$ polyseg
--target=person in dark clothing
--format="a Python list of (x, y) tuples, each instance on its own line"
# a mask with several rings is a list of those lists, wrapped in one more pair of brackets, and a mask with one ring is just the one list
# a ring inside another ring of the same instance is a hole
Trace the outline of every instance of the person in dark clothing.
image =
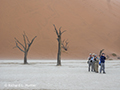
[(91, 71), (94, 72), (95, 71), (95, 67), (94, 69), (95, 63), (94, 59), (95, 57), (95, 53), (92, 54), (91, 62), (92, 60), (91, 65), (92, 66)]
[(104, 75), (105, 73), (105, 62), (106, 58), (104, 53), (102, 53), (102, 56), (100, 58), (101, 65), (100, 70), (100, 74), (103, 70)]
[(91, 62), (92, 64), (91, 57), (92, 59), (92, 54), (90, 52), (89, 56), (90, 55), (88, 58), (88, 70), (90, 73)]

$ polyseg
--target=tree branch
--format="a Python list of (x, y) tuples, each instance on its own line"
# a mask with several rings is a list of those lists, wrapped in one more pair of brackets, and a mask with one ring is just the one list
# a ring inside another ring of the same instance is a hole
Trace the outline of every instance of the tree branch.
[(18, 47), (15, 47), (17, 46), (13, 47), (13, 49)]
[(30, 42), (26, 34), (25, 35), (25, 31), (24, 34), (29, 44), (30, 44)]
[(103, 48), (101, 51), (100, 49), (99, 57), (101, 57), (101, 55), (104, 50)]
[(22, 45), (24, 44), (21, 44), (15, 37), (14, 39), (25, 49), (26, 48)]
[(65, 29), (61, 34), (67, 31)]
[(24, 34), (23, 36), (25, 47), (25, 52), (27, 50), (27, 46), (25, 36)]
[(52, 25), (54, 26), (57, 36), (58, 36), (58, 32), (54, 24)]
[(61, 28), (63, 27), (60, 27), (59, 30), (59, 35), (61, 35)]
[(68, 39), (65, 41), (66, 45), (67, 46), (69, 42), (68, 43)]
[(64, 39), (61, 44), (64, 45), (64, 43), (65, 39)]
[(28, 46), (27, 52), (28, 52), (30, 47), (34, 40), (37, 36), (35, 36), (31, 41), (31, 42)]
[[(69, 46), (67, 46), (69, 42), (68, 41), (68, 40), (65, 41), (65, 39), (62, 41), (62, 48), (67, 51), (68, 47)], [(65, 46), (64, 44), (64, 40), (65, 42)]]
[(23, 52), (25, 52), (25, 51), (21, 49), (18, 45), (16, 41), (15, 40), (16, 46), (17, 48)]

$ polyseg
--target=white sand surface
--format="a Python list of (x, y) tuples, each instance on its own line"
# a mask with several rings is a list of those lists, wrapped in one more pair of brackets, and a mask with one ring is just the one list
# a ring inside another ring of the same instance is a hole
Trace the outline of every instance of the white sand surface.
[(87, 71), (88, 67), (86, 61), (87, 60), (62, 60), (62, 66), (56, 66), (56, 60), (28, 60), (29, 64), (28, 65), (24, 65), (23, 62), (23, 60), (0, 60), (0, 90), (5, 89), (27, 89), (31, 89), (50, 90), (92, 90), (120, 90), (120, 61), (118, 60), (116, 60), (106, 61), (106, 74), (102, 74), (98, 73), (90, 72)]

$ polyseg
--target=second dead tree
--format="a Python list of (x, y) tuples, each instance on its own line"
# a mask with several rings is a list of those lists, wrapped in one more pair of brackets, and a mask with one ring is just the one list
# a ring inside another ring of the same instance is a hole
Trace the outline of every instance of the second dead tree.
[(58, 38), (57, 37), (58, 43), (58, 48), (57, 61), (57, 66), (61, 66), (61, 44), (62, 46), (61, 39), (61, 35), (66, 31), (65, 29), (62, 33), (61, 31), (61, 27), (60, 26), (59, 31), (57, 30), (54, 24), (53, 23), (54, 28)]

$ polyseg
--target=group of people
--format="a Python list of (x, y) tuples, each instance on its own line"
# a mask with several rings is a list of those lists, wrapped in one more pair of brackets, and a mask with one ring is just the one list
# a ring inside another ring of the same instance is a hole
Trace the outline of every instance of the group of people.
[(95, 53), (91, 54), (90, 52), (88, 59), (88, 63), (87, 61), (88, 65), (88, 69), (89, 73), (90, 71), (98, 73), (98, 69), (100, 64), (100, 74), (103, 70), (104, 75), (106, 73), (105, 70), (105, 62), (106, 58), (104, 53), (101, 53), (103, 54), (99, 57), (101, 58), (97, 57), (97, 55)]

